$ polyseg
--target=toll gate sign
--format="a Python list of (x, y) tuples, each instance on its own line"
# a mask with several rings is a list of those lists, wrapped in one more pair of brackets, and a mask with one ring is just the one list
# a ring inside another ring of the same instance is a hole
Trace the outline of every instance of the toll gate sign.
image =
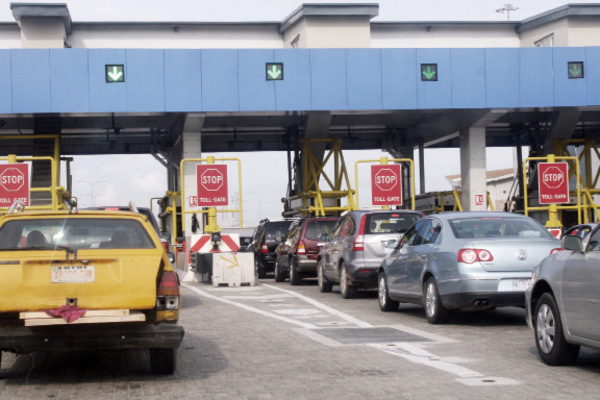
[(208, 206), (208, 207), (228, 205), (227, 165), (223, 164), (211, 164), (207, 165), (197, 165), (197, 206), (202, 207)]
[(542, 162), (538, 164), (538, 168), (539, 204), (549, 204), (566, 203), (569, 201), (568, 172), (568, 167), (566, 162), (555, 162), (551, 163), (547, 162)]
[(393, 164), (389, 165), (371, 165), (371, 172), (372, 205), (402, 205), (402, 193), (401, 166), (398, 164)]
[(16, 201), (22, 201), (27, 207), (30, 203), (29, 172), (29, 164), (6, 164), (4, 165), (0, 165), (0, 207), (9, 207)]

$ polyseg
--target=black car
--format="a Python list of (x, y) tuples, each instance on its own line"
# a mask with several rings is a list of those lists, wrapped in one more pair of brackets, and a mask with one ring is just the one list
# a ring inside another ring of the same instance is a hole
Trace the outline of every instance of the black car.
[(293, 221), (294, 220), (286, 220), (272, 221), (265, 219), (260, 222), (253, 235), (252, 241), (248, 247), (248, 251), (254, 253), (255, 267), (255, 271), (259, 278), (265, 278), (267, 273), (274, 271), (275, 259), (275, 250), (284, 238)]

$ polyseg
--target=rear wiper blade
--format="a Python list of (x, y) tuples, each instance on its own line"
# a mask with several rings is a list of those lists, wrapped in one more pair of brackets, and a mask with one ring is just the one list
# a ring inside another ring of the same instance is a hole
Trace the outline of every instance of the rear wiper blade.
[(68, 253), (74, 253), (75, 251), (76, 250), (68, 246), (62, 245), (46, 245), (44, 246), (30, 246), (22, 248), (21, 250), (55, 250), (53, 251), (59, 250), (63, 250), (67, 252)]

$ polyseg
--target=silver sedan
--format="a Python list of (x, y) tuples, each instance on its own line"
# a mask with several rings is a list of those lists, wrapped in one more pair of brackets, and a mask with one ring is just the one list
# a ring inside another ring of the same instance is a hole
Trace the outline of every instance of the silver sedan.
[(408, 230), (394, 250), (383, 261), (378, 272), (379, 307), (383, 311), (397, 310), (400, 301), (424, 305), (426, 317), (430, 323), (445, 323), (451, 311), (466, 311), (491, 309), (501, 306), (525, 306), (524, 292), (530, 284), (531, 271), (543, 258), (560, 249), (560, 242), (539, 223), (531, 218), (515, 214), (496, 212), (454, 212), (428, 216), (420, 220)]
[(581, 345), (600, 349), (600, 224), (579, 224), (565, 232), (562, 239), (564, 251), (545, 259), (532, 271), (532, 286), (526, 293), (527, 319), (528, 325), (534, 330), (536, 346), (541, 359), (548, 365), (563, 365), (575, 362)]

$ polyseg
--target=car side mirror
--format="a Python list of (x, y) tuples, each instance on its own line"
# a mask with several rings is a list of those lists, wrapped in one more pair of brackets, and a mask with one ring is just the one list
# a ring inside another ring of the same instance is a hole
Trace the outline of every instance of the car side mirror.
[(169, 252), (168, 253), (167, 252), (168, 258), (171, 264), (175, 264), (176, 258), (175, 259), (175, 254), (173, 252)]
[(562, 245), (564, 249), (574, 251), (581, 252), (582, 250), (581, 238), (579, 236), (575, 235), (567, 235), (562, 238)]

